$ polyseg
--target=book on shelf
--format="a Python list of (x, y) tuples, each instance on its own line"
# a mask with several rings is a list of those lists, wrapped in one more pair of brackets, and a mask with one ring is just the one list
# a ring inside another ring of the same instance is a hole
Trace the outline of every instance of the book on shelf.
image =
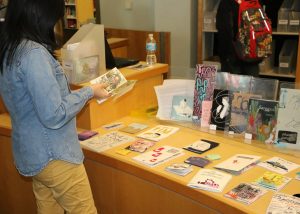
[(231, 174), (237, 175), (242, 174), (242, 173), (256, 165), (261, 157), (260, 156), (244, 154), (237, 154), (220, 163), (215, 166), (214, 167), (214, 168), (227, 172)]
[(273, 100), (257, 99), (251, 98), (249, 99), (248, 122), (246, 132), (252, 134), (253, 139), (257, 140), (270, 144), (274, 143), (275, 139), (275, 131), (277, 122), (278, 102), (278, 101)]
[(267, 209), (266, 213), (269, 214), (291, 214), (291, 213), (295, 214), (300, 213), (300, 198), (298, 197), (297, 197), (283, 193), (275, 193), (272, 198)]
[(164, 146), (162, 146), (155, 149), (133, 157), (133, 161), (134, 160), (142, 164), (152, 167), (156, 166), (170, 160), (180, 156), (184, 154), (182, 149), (166, 145)]
[(292, 180), (292, 178), (276, 173), (268, 171), (267, 170), (264, 174), (254, 181), (254, 184), (258, 185), (271, 190), (278, 191), (282, 189), (286, 184)]
[(142, 138), (147, 139), (153, 141), (158, 141), (163, 139), (173, 134), (179, 130), (179, 128), (177, 127), (162, 125), (158, 125), (141, 133), (136, 136)]
[(229, 174), (225, 173), (215, 170), (211, 169), (200, 169), (194, 177), (189, 181), (188, 186), (193, 188), (200, 189), (213, 192), (222, 192), (224, 188), (231, 179), (233, 177)]
[(299, 165), (295, 163), (289, 161), (279, 157), (273, 157), (269, 159), (258, 163), (258, 166), (260, 166), (274, 172), (281, 174), (285, 174), (298, 168), (299, 168)]
[(194, 97), (193, 110), (193, 115), (198, 117), (200, 120), (202, 113), (202, 101), (207, 100), (212, 100), (216, 82), (217, 66), (215, 65), (209, 65), (197, 64), (196, 66), (195, 79)]
[(250, 204), (257, 200), (260, 197), (266, 193), (267, 191), (263, 188), (253, 184), (244, 183), (240, 183), (240, 184), (232, 189), (226, 193), (225, 194), (224, 196), (232, 199), (246, 204)]
[(293, 89), (283, 88), (280, 90), (279, 103), (278, 114), (277, 121), (276, 136), (277, 143), (279, 143), (290, 149), (295, 149), (300, 150), (300, 125), (299, 127), (300, 117), (299, 111), (300, 103), (300, 89)]

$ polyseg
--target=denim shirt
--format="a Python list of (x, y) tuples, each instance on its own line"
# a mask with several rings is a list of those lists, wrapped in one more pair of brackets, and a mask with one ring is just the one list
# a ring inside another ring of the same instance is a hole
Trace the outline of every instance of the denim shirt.
[(12, 130), (13, 152), (15, 164), (21, 175), (28, 176), (33, 176), (37, 174), (52, 160), (62, 160), (77, 164), (83, 163), (83, 154), (77, 137), (76, 124), (76, 115), (82, 108), (89, 99), (93, 97), (93, 90), (89, 87), (84, 87), (76, 91), (70, 91), (66, 78), (60, 65), (50, 53), (41, 45), (32, 41), (23, 41), (17, 50), (12, 66), (5, 68), (3, 74), (0, 74), (0, 92), (4, 102), (10, 114), (12, 122)]

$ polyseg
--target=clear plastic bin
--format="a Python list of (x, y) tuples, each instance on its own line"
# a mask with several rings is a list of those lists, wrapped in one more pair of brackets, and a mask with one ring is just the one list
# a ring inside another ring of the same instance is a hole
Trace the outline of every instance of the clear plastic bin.
[(279, 55), (279, 73), (285, 73), (283, 74), (291, 73), (295, 71), (296, 60), (297, 52), (297, 41), (295, 40), (285, 40)]
[(293, 11), (289, 12), (289, 31), (292, 32), (297, 32), (299, 31), (300, 21), (300, 2), (299, 0), (295, 0), (292, 6), (292, 10)]
[(289, 14), (291, 11), (292, 6), (293, 4), (293, 0), (284, 0), (278, 12), (278, 16), (277, 31), (280, 32), (287, 32), (289, 27)]
[(203, 20), (203, 30), (211, 31), (216, 30), (216, 15), (217, 11), (220, 1), (221, 0), (211, 0), (206, 2), (206, 5), (204, 5)]
[(62, 65), (70, 83), (74, 84), (78, 84), (86, 82), (97, 77), (102, 74), (106, 72), (105, 56), (104, 33), (104, 26), (96, 24), (86, 24), (81, 27), (64, 45), (61, 51), (62, 57)]

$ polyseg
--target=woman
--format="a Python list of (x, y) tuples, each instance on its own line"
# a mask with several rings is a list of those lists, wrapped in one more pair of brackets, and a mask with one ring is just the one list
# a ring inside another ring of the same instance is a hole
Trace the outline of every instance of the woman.
[(53, 56), (53, 52), (57, 47), (54, 32), (54, 27), (58, 20), (64, 16), (64, 0), (9, 0), (3, 28), (0, 37), (0, 93), (10, 114), (12, 122), (12, 133), (14, 161), (19, 173), (25, 176), (33, 176), (33, 188), (37, 205), (38, 213), (81, 213), (97, 213), (94, 203), (89, 183), (83, 163), (83, 154), (77, 136), (75, 116), (80, 111), (87, 101), (93, 97), (100, 99), (110, 96), (105, 89), (108, 85), (98, 84), (85, 87), (77, 91), (70, 91), (66, 78), (60, 65)]

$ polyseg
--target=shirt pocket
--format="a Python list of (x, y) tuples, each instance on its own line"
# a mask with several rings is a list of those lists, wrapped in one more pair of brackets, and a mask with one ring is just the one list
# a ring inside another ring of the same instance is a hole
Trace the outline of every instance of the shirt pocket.
[(71, 90), (70, 90), (68, 82), (65, 74), (62, 69), (60, 65), (56, 65), (55, 71), (56, 79), (59, 85), (61, 94), (62, 96), (66, 96), (66, 95), (70, 94)]

